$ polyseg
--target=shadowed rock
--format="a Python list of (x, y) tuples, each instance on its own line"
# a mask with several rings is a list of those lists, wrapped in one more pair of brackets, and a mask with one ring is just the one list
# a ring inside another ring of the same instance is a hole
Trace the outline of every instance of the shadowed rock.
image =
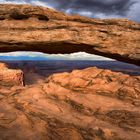
[(126, 19), (104, 19), (106, 20), (93, 19), (80, 16), (74, 16), (66, 15), (63, 13), (50, 9), (37, 6), (23, 5), (2, 5), (1, 3), (0, 8), (0, 52), (21, 51), (38, 51), (48, 53), (69, 53), (82, 51), (90, 53), (104, 56), (127, 62), (133, 63), (139, 65), (140, 63), (140, 24), (130, 21)]

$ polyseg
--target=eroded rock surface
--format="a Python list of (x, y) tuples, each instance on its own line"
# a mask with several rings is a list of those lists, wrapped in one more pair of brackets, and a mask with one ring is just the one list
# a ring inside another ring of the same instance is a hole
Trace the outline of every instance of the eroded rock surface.
[[(53, 74), (44, 80), (36, 84), (23, 86), (23, 73), (19, 70), (8, 69), (5, 64), (0, 63), (0, 140), (24, 140), (28, 139), (35, 140), (140, 140), (140, 76), (132, 76), (118, 72), (113, 72), (109, 70), (98, 69), (94, 67), (82, 70), (75, 70), (70, 73)], [(131, 21), (118, 19), (106, 20), (91, 19), (79, 16), (69, 16), (51, 9), (39, 7), (35, 7), (28, 5), (0, 5), (0, 52), (19, 51), (39, 51), (47, 53), (68, 53), (80, 51), (101, 55), (132, 63), (139, 65), (140, 59), (140, 24)]]
[(36, 7), (28, 5), (7, 5), (1, 4), (0, 7), (0, 52), (19, 51), (39, 51), (47, 53), (68, 53), (82, 51), (86, 52), (100, 55), (105, 56), (119, 60), (133, 63), (139, 65), (140, 63), (140, 24), (130, 21), (126, 19), (105, 19), (107, 20), (92, 19), (80, 16), (70, 16), (60, 12), (51, 9), (40, 7)]
[(75, 70), (70, 73), (53, 74), (43, 82), (39, 84), (22, 87), (13, 86), (12, 88), (0, 88), (0, 138), (3, 140), (23, 140), (27, 139), (40, 140), (140, 140), (140, 76), (131, 76), (117, 72), (113, 72), (108, 70), (98, 69), (95, 67), (82, 70)]
[(6, 64), (2, 63), (0, 63), (0, 87), (1, 85), (6, 86), (10, 86), (17, 85), (22, 86), (23, 84), (23, 72), (20, 70), (9, 69)]

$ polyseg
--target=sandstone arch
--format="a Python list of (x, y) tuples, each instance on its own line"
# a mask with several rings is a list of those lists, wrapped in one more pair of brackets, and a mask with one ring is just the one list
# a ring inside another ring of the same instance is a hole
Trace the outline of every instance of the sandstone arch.
[[(70, 16), (60, 12), (50, 9), (37, 6), (23, 5), (0, 5), (0, 52), (23, 51), (38, 51), (48, 53), (69, 53), (81, 51), (108, 57), (138, 65), (140, 65), (140, 24), (130, 21), (126, 19), (110, 19), (106, 20), (92, 19), (80, 16)], [(11, 14), (14, 9), (18, 18), (14, 18)]]

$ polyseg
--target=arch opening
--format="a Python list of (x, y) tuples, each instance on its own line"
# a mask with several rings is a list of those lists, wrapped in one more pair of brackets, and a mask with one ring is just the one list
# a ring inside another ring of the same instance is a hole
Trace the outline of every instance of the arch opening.
[(54, 73), (66, 72), (70, 72), (73, 70), (78, 69), (82, 69), (90, 67), (95, 67), (103, 69), (108, 69), (114, 71), (120, 72), (132, 75), (140, 75), (140, 67), (135, 65), (130, 64), (118, 61), (104, 57), (96, 55), (89, 54), (84, 52), (73, 53), (69, 54), (48, 54), (37, 52), (12, 52), (8, 53), (0, 53), (0, 61), (8, 64), (10, 68), (17, 69), (21, 69), (24, 73), (25, 85), (35, 84), (36, 83), (41, 82), (45, 79), (50, 75)]
[(132, 56), (132, 58), (127, 55), (122, 55), (118, 53), (114, 53), (107, 51), (98, 50), (99, 47), (103, 48), (102, 47), (98, 45), (94, 45), (80, 44), (68, 43), (64, 41), (53, 42), (47, 43), (49, 42), (36, 42), (33, 41), (29, 42), (0, 42), (1, 46), (0, 48), (0, 52), (6, 52), (23, 51), (27, 51), (40, 52), (50, 54), (67, 54), (79, 52), (84, 52), (88, 53), (105, 57), (128, 63), (134, 64), (140, 66), (140, 62), (139, 59), (134, 59)]

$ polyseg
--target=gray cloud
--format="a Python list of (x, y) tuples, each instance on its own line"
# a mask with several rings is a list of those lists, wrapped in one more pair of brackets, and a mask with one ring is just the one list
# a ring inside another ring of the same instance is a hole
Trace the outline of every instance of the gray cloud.
[[(59, 10), (63, 11), (67, 13), (73, 14), (77, 13), (83, 15), (91, 17), (100, 18), (113, 18), (120, 17), (127, 18), (140, 22), (140, 0), (19, 0), (16, 2), (23, 2), (40, 5), (49, 6)], [(17, 0), (0, 0), (1, 1), (9, 1), (14, 2)]]

